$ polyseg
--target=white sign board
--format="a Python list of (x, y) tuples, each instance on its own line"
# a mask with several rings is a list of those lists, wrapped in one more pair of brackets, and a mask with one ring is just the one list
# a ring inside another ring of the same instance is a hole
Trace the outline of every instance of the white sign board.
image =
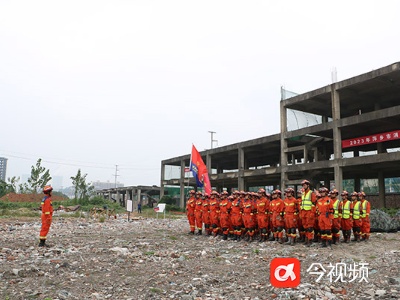
[(133, 212), (133, 201), (131, 200), (127, 200), (127, 206), (126, 210), (129, 212)]

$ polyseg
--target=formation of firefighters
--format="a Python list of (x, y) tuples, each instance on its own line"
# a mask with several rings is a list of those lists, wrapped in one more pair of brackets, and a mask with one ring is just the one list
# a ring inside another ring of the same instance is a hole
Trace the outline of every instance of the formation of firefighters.
[(370, 203), (365, 198), (365, 192), (354, 192), (350, 194), (344, 190), (340, 196), (336, 189), (330, 190), (323, 186), (316, 191), (312, 191), (308, 179), (301, 182), (303, 188), (295, 192), (294, 188), (286, 188), (283, 200), (281, 190), (274, 190), (270, 195), (263, 188), (256, 192), (235, 191), (230, 195), (225, 191), (220, 194), (214, 191), (207, 195), (191, 190), (186, 207), (190, 230), (189, 234), (202, 235), (204, 226), (204, 234), (217, 236), (221, 235), (224, 240), (230, 238), (236, 241), (245, 240), (250, 242), (257, 238), (259, 242), (274, 241), (291, 245), (302, 243), (308, 247), (314, 242), (320, 242), (323, 248), (338, 243), (341, 230), (343, 237), (342, 242), (346, 243), (350, 241), (352, 230), (354, 237), (351, 241), (368, 241), (370, 234)]

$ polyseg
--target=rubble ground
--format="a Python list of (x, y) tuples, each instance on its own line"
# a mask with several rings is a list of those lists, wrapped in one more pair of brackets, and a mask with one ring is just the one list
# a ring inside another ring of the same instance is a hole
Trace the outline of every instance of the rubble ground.
[[(40, 229), (40, 219), (0, 219), (0, 299), (199, 299), (389, 299), (400, 299), (400, 233), (372, 233), (368, 242), (333, 245), (332, 249), (322, 248), (316, 243), (310, 249), (300, 244), (292, 246), (271, 242), (224, 241), (220, 237), (188, 235), (188, 222), (184, 216), (179, 219), (168, 219), (136, 218), (130, 221), (125, 217), (116, 219), (111, 219), (101, 222), (84, 218), (68, 218), (54, 217), (48, 238), (49, 248), (38, 248), (38, 236)], [(301, 284), (295, 288), (275, 288), (270, 284), (269, 265), (274, 257), (295, 257), (301, 261)], [(306, 271), (314, 263), (320, 263), (322, 267), (340, 262), (349, 266), (368, 262), (368, 282), (324, 276), (319, 283), (315, 282), (319, 277)]]

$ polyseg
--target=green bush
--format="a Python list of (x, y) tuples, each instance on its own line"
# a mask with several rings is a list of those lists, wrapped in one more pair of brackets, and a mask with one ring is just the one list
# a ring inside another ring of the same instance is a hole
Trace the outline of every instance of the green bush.
[(395, 214), (396, 216), (396, 214), (399, 209), (391, 208), (383, 208), (379, 209), (381, 210), (393, 217)]

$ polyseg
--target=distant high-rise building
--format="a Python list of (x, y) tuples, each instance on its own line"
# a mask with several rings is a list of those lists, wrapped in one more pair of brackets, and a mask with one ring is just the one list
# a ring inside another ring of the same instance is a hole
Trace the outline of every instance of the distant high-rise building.
[(0, 157), (0, 179), (4, 181), (6, 180), (7, 163), (8, 158)]

